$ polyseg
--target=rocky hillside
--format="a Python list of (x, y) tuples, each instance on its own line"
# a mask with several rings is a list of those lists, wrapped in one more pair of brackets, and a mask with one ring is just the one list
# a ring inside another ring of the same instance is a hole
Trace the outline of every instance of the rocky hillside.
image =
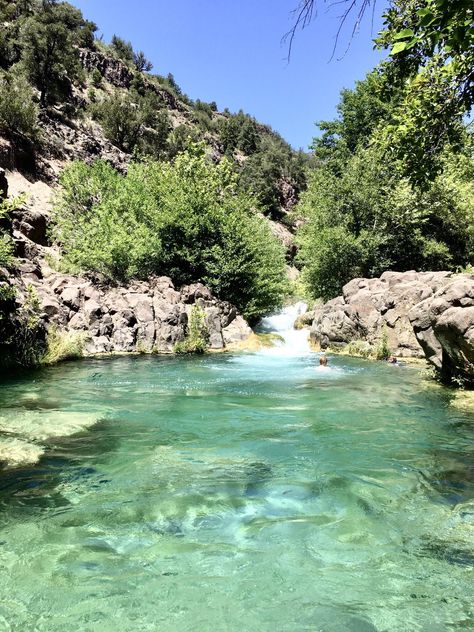
[[(190, 299), (189, 288), (174, 288), (172, 280), (119, 286), (107, 284), (97, 274), (85, 277), (62, 275), (60, 262), (61, 244), (52, 242), (50, 227), (51, 206), (60, 175), (66, 166), (77, 160), (91, 164), (99, 158), (124, 175), (135, 156), (168, 163), (193, 142), (203, 142), (209, 160), (217, 164), (226, 156), (239, 178), (239, 187), (260, 202), (257, 211), (267, 221), (274, 235), (283, 243), (290, 265), (296, 252), (293, 237), (295, 229), (291, 212), (305, 186), (305, 154), (295, 151), (272, 129), (241, 112), (218, 111), (217, 104), (190, 99), (181, 89), (171, 74), (164, 76), (152, 73), (152, 66), (143, 53), (115, 35), (109, 45), (94, 38), (96, 27), (68, 2), (45, 3), (34, 0), (28, 3), (0, 2), (0, 188), (9, 205), (0, 211), (0, 236), (13, 244), (13, 252), (0, 253), (0, 338), (5, 358), (22, 336), (25, 348), (33, 341), (43, 347), (47, 330), (56, 327), (89, 332), (87, 351), (127, 351), (139, 349), (169, 351), (186, 336), (190, 305), (199, 303), (205, 314), (211, 348), (220, 348), (249, 332), (233, 307), (212, 297), (204, 287), (199, 297)], [(121, 307), (115, 311), (111, 305), (116, 299)], [(136, 294), (142, 295), (136, 314)], [(92, 300), (100, 307), (91, 311)]]
[(379, 278), (353, 280), (344, 286), (342, 295), (315, 309), (308, 317), (311, 322), (311, 339), (317, 348), (343, 349), (352, 343), (352, 350), (369, 355), (382, 344), (398, 357), (417, 358), (426, 357), (446, 382), (459, 382), (470, 386), (474, 385), (474, 274), (454, 274), (450, 272), (410, 272), (386, 272)]

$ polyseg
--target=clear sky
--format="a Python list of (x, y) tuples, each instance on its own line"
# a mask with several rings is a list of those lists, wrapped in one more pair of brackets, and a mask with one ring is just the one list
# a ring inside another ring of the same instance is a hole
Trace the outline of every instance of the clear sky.
[(378, 0), (373, 27), (371, 15), (367, 15), (348, 52), (344, 55), (351, 32), (343, 32), (335, 58), (330, 61), (339, 22), (340, 9), (327, 10), (321, 0), (322, 8), (313, 24), (296, 36), (290, 63), (286, 59), (288, 47), (280, 42), (293, 23), (291, 13), (299, 0), (103, 0), (70, 0), (98, 25), (100, 33), (108, 42), (114, 33), (132, 42), (135, 49), (142, 49), (154, 65), (154, 72), (165, 75), (171, 72), (182, 89), (193, 99), (216, 101), (220, 110), (227, 107), (232, 111), (242, 110), (269, 124), (296, 148), (307, 149), (316, 132), (315, 121), (335, 118), (340, 89), (353, 86), (354, 80), (362, 78), (382, 57), (373, 49), (372, 39), (379, 29), (385, 0)]

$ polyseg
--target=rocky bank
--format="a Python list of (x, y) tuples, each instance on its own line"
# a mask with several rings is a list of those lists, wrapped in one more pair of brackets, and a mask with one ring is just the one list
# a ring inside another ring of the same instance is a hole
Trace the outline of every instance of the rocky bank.
[[(39, 320), (35, 335), (41, 339), (52, 329), (80, 334), (86, 355), (133, 352), (172, 352), (176, 343), (185, 340), (192, 311), (196, 305), (202, 309), (208, 334), (209, 349), (217, 351), (239, 346), (252, 334), (252, 330), (234, 306), (218, 299), (200, 282), (177, 289), (170, 278), (163, 276), (132, 282), (126, 285), (111, 284), (100, 278), (64, 274), (54, 269), (53, 263), (59, 252), (50, 244), (48, 235), (49, 205), (52, 189), (43, 182), (31, 183), (18, 173), (0, 171), (0, 188), (5, 196), (9, 192), (13, 198), (26, 190), (29, 194), (27, 201), (11, 213), (8, 227), (13, 239), (17, 260), (14, 273), (0, 269), (1, 282), (12, 284), (15, 293), (10, 312), (17, 318), (26, 312), (26, 318)], [(18, 329), (13, 322), (4, 338), (10, 338), (10, 342), (1, 341), (0, 350), (5, 356), (9, 353), (8, 346), (18, 346)]]
[(317, 348), (341, 348), (353, 341), (361, 341), (373, 346), (379, 345), (384, 336), (392, 353), (399, 357), (412, 358), (426, 358), (439, 372), (446, 382), (458, 381), (474, 386), (474, 275), (448, 272), (395, 272), (387, 271), (378, 278), (368, 279), (364, 278), (354, 279), (344, 286), (342, 295), (315, 309), (311, 316), (311, 340)]

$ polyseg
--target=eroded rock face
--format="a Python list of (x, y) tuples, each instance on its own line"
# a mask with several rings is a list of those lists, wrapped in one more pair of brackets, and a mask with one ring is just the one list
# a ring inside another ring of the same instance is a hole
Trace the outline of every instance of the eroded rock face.
[(106, 287), (95, 286), (89, 279), (52, 272), (43, 274), (31, 264), (26, 264), (29, 282), (35, 289), (41, 305), (42, 315), (47, 327), (58, 326), (63, 329), (84, 332), (86, 339), (86, 354), (95, 354), (121, 352), (172, 352), (175, 344), (185, 339), (190, 315), (194, 305), (198, 305), (203, 309), (208, 330), (210, 349), (221, 350), (250, 336), (251, 330), (245, 321), (230, 304), (217, 300), (203, 284), (196, 283), (177, 290), (169, 277), (158, 277), (146, 282), (137, 281), (126, 286)]
[(417, 339), (430, 363), (438, 369), (445, 381), (459, 380), (470, 386), (474, 386), (474, 275), (470, 274), (455, 275), (439, 290), (419, 303), (410, 310), (409, 317)]
[(450, 280), (451, 272), (432, 272), (418, 273), (413, 271), (402, 273), (387, 271), (380, 278), (366, 279), (354, 279), (344, 286), (342, 295), (315, 309), (313, 324), (311, 330), (311, 337), (314, 343), (324, 348), (330, 345), (341, 346), (355, 340), (363, 340), (375, 345), (381, 340), (384, 330), (387, 335), (389, 345), (393, 353), (402, 357), (423, 357), (423, 352), (419, 345), (407, 313), (419, 302), (432, 296)]
[(366, 279), (354, 279), (344, 286), (342, 295), (315, 309), (311, 333), (312, 342), (321, 348), (342, 346), (354, 340), (363, 340), (375, 346), (386, 332), (390, 349), (396, 355), (402, 357), (424, 357), (439, 370), (442, 376), (448, 381), (458, 378), (470, 385), (474, 385), (474, 274), (454, 275), (450, 272), (395, 272), (387, 271), (380, 278)]

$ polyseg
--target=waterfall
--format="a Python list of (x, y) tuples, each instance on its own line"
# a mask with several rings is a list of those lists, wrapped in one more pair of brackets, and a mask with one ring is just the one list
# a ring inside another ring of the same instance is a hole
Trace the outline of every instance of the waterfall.
[(283, 339), (280, 341), (275, 341), (275, 347), (264, 351), (269, 353), (299, 356), (309, 354), (310, 348), (308, 337), (309, 333), (307, 329), (302, 329), (298, 330), (294, 329), (295, 320), (306, 311), (307, 307), (306, 303), (302, 302), (298, 302), (284, 308), (276, 313), (263, 318), (260, 322), (257, 329), (262, 333), (274, 333), (279, 335)]

